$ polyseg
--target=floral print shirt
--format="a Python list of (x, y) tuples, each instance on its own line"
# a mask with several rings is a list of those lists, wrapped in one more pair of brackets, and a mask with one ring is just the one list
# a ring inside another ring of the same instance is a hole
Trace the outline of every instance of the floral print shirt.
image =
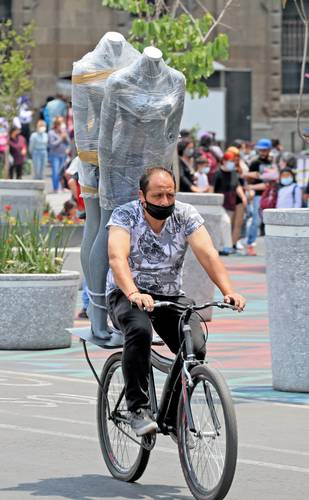
[[(118, 207), (114, 210), (106, 227), (114, 226), (121, 227), (130, 233), (130, 249), (129, 264), (135, 284), (139, 290), (158, 295), (174, 296), (183, 295), (182, 286), (182, 274), (184, 259), (188, 244), (187, 238), (204, 223), (203, 218), (192, 205), (176, 201), (174, 213), (167, 218), (159, 235), (153, 231), (144, 217), (144, 211), (140, 201), (134, 201)], [(117, 288), (111, 269), (110, 268), (107, 276), (106, 295), (108, 295)]]

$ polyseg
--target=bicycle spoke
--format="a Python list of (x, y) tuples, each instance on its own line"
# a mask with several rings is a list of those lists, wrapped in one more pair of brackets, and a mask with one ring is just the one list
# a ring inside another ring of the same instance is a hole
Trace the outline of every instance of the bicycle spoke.
[(222, 477), (225, 461), (225, 448), (226, 444), (225, 427), (221, 402), (215, 388), (207, 381), (207, 389), (204, 381), (200, 381), (194, 388), (191, 394), (190, 403), (196, 431), (195, 435), (191, 433), (187, 427), (184, 429), (186, 442), (186, 449), (187, 459), (196, 478), (197, 483), (208, 491), (216, 487)]

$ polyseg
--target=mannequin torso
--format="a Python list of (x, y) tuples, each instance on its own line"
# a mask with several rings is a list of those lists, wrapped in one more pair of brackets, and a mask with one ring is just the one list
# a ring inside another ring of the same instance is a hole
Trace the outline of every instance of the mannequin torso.
[[(130, 66), (113, 74), (108, 81), (101, 116), (101, 124), (99, 142), (99, 152), (100, 172), (102, 179), (100, 183), (100, 203), (102, 207), (109, 209), (137, 198), (138, 181), (145, 168), (156, 165), (162, 165), (171, 169), (174, 152), (178, 138), (179, 127), (182, 114), (185, 91), (185, 80), (182, 74), (166, 65), (161, 58), (157, 60), (151, 59), (145, 50), (141, 58)], [(158, 49), (148, 48), (159, 52)]]

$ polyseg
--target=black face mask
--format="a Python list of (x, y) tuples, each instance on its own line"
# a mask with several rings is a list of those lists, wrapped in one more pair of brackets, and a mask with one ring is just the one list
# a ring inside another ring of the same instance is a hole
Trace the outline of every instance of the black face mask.
[(171, 216), (174, 211), (175, 207), (175, 203), (172, 204), (168, 206), (162, 206), (156, 205), (151, 203), (146, 200), (145, 208), (149, 215), (158, 220), (164, 220)]

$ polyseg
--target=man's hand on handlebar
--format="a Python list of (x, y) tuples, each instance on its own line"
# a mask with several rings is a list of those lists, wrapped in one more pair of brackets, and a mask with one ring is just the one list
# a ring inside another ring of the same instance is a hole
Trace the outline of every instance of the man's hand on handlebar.
[(244, 309), (246, 304), (246, 300), (243, 296), (239, 294), (234, 292), (235, 293), (231, 293), (224, 296), (224, 302), (235, 306), (239, 312), (242, 312)]
[(154, 301), (151, 295), (142, 293), (134, 293), (130, 298), (131, 303), (136, 304), (140, 310), (145, 310), (149, 312), (153, 311), (154, 307)]

